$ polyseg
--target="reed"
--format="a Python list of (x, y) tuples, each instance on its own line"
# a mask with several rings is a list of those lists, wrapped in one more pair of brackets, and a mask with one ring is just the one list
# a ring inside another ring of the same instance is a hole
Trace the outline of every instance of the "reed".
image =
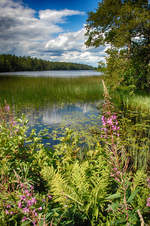
[(51, 77), (47, 78), (37, 77), (39, 78), (23, 77), (6, 77), (2, 76), (4, 77), (0, 77), (0, 91), (1, 103), (5, 103), (5, 99), (10, 105), (17, 105), (15, 106), (22, 105), (26, 106), (28, 105), (32, 105), (35, 107), (47, 104), (72, 102), (88, 102), (97, 100), (102, 99), (102, 95), (103, 89), (99, 86), (101, 78), (97, 77), (90, 77), (68, 78), (53, 78)]

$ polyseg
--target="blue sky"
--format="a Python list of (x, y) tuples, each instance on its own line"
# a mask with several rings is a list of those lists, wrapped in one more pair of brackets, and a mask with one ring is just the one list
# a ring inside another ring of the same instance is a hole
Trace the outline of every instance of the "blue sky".
[(102, 46), (98, 48), (87, 48), (84, 44), (86, 39), (85, 35), (85, 25), (87, 17), (87, 12), (96, 10), (99, 0), (75, 0), (77, 1), (69, 0), (0, 0), (0, 53), (5, 53), (14, 54), (20, 56), (28, 56), (40, 58), (53, 61), (65, 61), (88, 64), (90, 65), (97, 66), (98, 61), (104, 60), (105, 51), (105, 47)]

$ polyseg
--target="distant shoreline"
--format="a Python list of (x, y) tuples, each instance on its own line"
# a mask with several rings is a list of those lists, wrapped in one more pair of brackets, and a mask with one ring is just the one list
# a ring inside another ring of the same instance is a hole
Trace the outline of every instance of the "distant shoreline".
[(68, 62), (57, 62), (39, 59), (38, 58), (24, 57), (12, 55), (1, 54), (0, 57), (0, 72), (9, 72), (36, 71), (40, 71), (59, 70), (95, 70), (96, 68), (92, 66), (84, 64)]

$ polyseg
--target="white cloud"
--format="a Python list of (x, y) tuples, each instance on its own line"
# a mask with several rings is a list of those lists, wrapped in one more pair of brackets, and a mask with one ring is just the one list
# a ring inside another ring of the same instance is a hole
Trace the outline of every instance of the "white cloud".
[(85, 13), (80, 11), (74, 10), (67, 10), (69, 9), (59, 10), (59, 11), (47, 9), (48, 10), (43, 10), (39, 11), (39, 17), (41, 20), (45, 20), (48, 24), (49, 22), (52, 23), (61, 23), (65, 22), (64, 18), (68, 16), (79, 15), (84, 15)]
[(41, 10), (38, 12), (30, 8), (26, 7), (20, 2), (15, 2), (12, 0), (0, 0), (0, 53), (7, 53), (19, 55), (28, 55), (45, 59), (49, 60), (66, 61), (82, 63), (86, 63), (96, 65), (96, 63), (104, 57), (104, 48), (96, 48), (98, 49), (90, 48), (88, 50), (84, 44), (85, 40), (85, 28), (75, 32), (67, 32), (66, 34), (62, 24), (67, 22), (67, 18), (76, 15), (84, 15), (84, 12), (73, 10), (63, 9), (65, 10), (53, 10), (49, 9), (45, 10)]
[(85, 63), (89, 64), (96, 65), (97, 62), (101, 60), (104, 60), (105, 53), (105, 49), (107, 49), (103, 47), (95, 48), (86, 48), (85, 44), (84, 44), (86, 40), (85, 31), (84, 27), (83, 29), (80, 30), (76, 32), (71, 32), (60, 34), (57, 38), (49, 40), (46, 44), (44, 48), (50, 52), (53, 51), (60, 51), (58, 52), (62, 54), (58, 57), (59, 56), (52, 56), (53, 60), (57, 60), (59, 59), (63, 61), (68, 61), (72, 62)]

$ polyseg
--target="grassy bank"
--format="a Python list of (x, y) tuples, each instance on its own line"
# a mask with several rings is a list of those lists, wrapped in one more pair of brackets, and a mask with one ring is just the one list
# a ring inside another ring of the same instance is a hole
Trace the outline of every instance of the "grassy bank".
[(123, 110), (131, 110), (143, 113), (150, 113), (150, 93), (148, 92), (136, 92), (133, 94), (125, 93), (121, 91), (114, 91), (116, 92), (112, 93), (112, 98), (116, 106), (123, 108), (125, 109)]

